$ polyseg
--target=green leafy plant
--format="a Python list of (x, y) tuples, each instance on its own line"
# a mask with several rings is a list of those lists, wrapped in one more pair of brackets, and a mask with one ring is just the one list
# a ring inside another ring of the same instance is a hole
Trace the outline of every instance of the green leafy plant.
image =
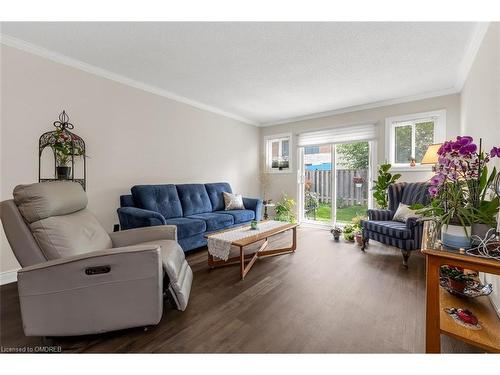
[(279, 221), (285, 221), (293, 223), (297, 220), (294, 212), (292, 211), (295, 206), (295, 201), (291, 198), (290, 198), (285, 194), (283, 194), (282, 199), (276, 203), (276, 215), (275, 219)]
[[(489, 153), (483, 152), (481, 139), (478, 147), (470, 136), (459, 136), (454, 140), (446, 141), (437, 152), (439, 156), (435, 174), (430, 181), (429, 193), (432, 198), (431, 203), (422, 209), (418, 213), (436, 218), (439, 224), (447, 226), (451, 224), (467, 227), (474, 223), (486, 224), (492, 227), (496, 225), (495, 217), (500, 204), (500, 197), (489, 194), (491, 186), (497, 174), (495, 167), (489, 175), (487, 164), (493, 157), (500, 157), (500, 147), (493, 147)], [(464, 232), (469, 236), (468, 230)]]
[(389, 171), (391, 167), (391, 164), (387, 163), (379, 166), (377, 179), (373, 181), (374, 183), (372, 188), (373, 192), (373, 196), (378, 206), (382, 209), (388, 209), (388, 195), (387, 190), (389, 186), (397, 181), (401, 176), (401, 174), (391, 174)]
[(465, 282), (474, 280), (474, 274), (467, 274), (465, 273), (463, 268), (453, 266), (445, 265), (440, 268), (440, 276), (443, 277), (456, 281), (461, 282)]
[(70, 164), (72, 156), (83, 156), (83, 151), (78, 145), (74, 144), (75, 139), (76, 141), (76, 136), (64, 130), (56, 130), (56, 138), (54, 143), (52, 147), (55, 153), (56, 160), (57, 166), (64, 167), (62, 166), (67, 166)]
[(353, 242), (356, 235), (362, 233), (361, 220), (365, 219), (365, 216), (359, 215), (352, 218), (351, 223), (344, 226), (343, 231), (344, 238), (346, 241)]

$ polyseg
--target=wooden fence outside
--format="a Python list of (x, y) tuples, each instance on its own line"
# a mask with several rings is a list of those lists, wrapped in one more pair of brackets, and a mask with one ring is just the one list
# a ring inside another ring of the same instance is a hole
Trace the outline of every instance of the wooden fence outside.
[[(365, 168), (364, 170), (337, 170), (337, 207), (339, 208), (357, 205), (367, 205), (368, 189), (368, 172)], [(320, 203), (331, 203), (332, 191), (332, 171), (323, 171), (319, 170), (315, 171), (306, 170), (305, 175), (306, 189), (309, 185), (311, 191), (317, 194)], [(354, 177), (362, 177), (364, 182), (362, 183), (361, 187), (357, 187), (354, 181)]]

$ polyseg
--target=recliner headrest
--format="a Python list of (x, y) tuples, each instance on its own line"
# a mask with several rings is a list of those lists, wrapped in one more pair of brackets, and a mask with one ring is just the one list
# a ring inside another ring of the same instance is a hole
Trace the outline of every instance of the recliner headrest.
[(55, 181), (53, 182), (45, 182), (26, 185), (20, 185), (16, 186), (13, 193), (15, 202), (24, 219), (30, 223), (53, 216), (57, 216), (64, 215), (79, 211), (85, 208), (88, 202), (86, 194), (81, 185), (77, 182), (63, 181)]

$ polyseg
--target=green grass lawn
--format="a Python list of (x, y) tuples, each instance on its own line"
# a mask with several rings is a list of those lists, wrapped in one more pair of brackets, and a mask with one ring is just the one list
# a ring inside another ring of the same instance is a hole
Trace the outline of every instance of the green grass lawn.
[[(343, 208), (337, 208), (337, 222), (344, 223), (350, 223), (352, 218), (359, 215), (366, 215), (367, 206), (361, 205), (352, 206)], [(318, 208), (316, 212), (316, 220), (321, 221), (331, 221), (331, 208), (329, 204), (321, 203)], [(310, 219), (313, 219), (313, 216), (311, 215)]]

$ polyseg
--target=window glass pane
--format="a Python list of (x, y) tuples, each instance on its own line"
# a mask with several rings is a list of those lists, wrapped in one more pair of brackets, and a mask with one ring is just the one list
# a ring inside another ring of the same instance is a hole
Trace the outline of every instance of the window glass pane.
[(415, 123), (415, 158), (417, 163), (420, 163), (429, 145), (434, 144), (434, 121), (429, 121), (425, 122)]
[(399, 126), (395, 127), (395, 163), (399, 163), (404, 164), (408, 163), (412, 155), (412, 143), (411, 145), (412, 137), (412, 125), (407, 125), (403, 126)]
[(318, 147), (320, 146), (306, 146), (304, 149), (304, 153), (307, 154), (315, 154), (319, 153), (320, 148)]
[(287, 140), (283, 140), (282, 143), (282, 156), (288, 158), (289, 154), (289, 141)]
[(272, 155), (273, 159), (278, 157), (279, 155), (279, 141), (273, 141), (272, 144)]

